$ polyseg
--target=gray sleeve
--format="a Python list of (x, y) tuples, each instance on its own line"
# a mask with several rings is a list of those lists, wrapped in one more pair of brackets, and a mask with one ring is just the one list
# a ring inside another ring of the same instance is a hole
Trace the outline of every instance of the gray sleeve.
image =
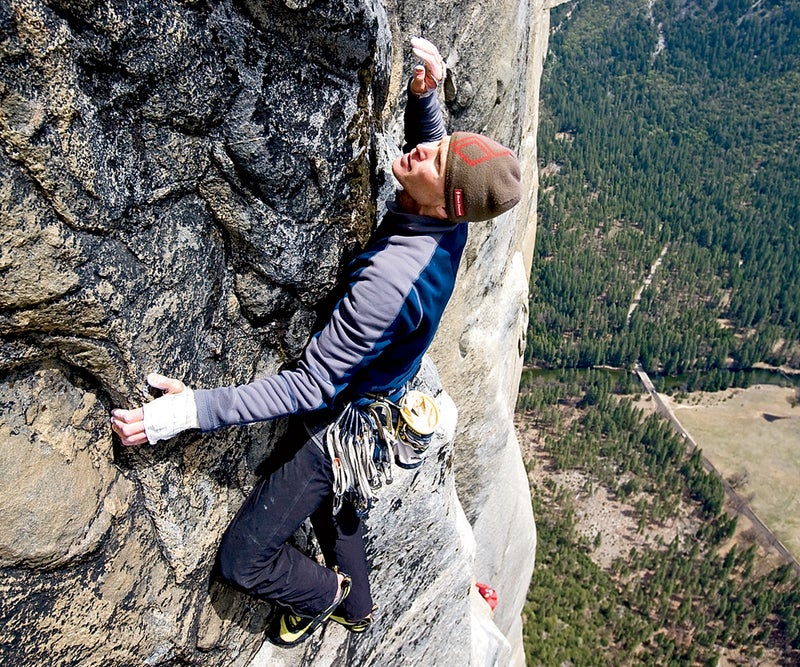
[(349, 384), (355, 373), (370, 363), (391, 341), (394, 336), (403, 334), (417, 324), (418, 317), (406, 308), (406, 298), (414, 283), (393, 281), (373, 267), (371, 271), (356, 282), (340, 302), (326, 326), (308, 343), (296, 367), (244, 385), (195, 391), (200, 427), (205, 432), (224, 426), (256, 422), (332, 406), (337, 395)]

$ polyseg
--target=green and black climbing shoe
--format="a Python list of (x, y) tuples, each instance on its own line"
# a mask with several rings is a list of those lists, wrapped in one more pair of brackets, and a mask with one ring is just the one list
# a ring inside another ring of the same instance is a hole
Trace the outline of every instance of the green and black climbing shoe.
[(300, 616), (287, 611), (278, 615), (273, 621), (268, 631), (267, 636), (272, 643), (283, 646), (291, 646), (301, 643), (318, 627), (331, 617), (334, 611), (350, 592), (351, 580), (346, 574), (344, 576), (339, 593), (328, 608), (315, 617), (311, 618)]

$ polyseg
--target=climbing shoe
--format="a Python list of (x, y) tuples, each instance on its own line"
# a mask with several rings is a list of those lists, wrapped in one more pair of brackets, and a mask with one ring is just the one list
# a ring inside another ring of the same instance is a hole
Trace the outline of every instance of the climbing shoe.
[(271, 624), (268, 633), (268, 638), (272, 643), (283, 646), (291, 646), (301, 643), (318, 627), (330, 618), (334, 611), (350, 592), (351, 580), (347, 575), (344, 575), (339, 594), (328, 608), (315, 617), (311, 618), (300, 616), (287, 611), (278, 615)]
[(362, 619), (353, 621), (347, 620), (342, 613), (338, 613), (334, 612), (329, 618), (330, 621), (333, 621), (343, 626), (349, 631), (353, 633), (361, 633), (366, 631), (373, 622), (372, 613)]

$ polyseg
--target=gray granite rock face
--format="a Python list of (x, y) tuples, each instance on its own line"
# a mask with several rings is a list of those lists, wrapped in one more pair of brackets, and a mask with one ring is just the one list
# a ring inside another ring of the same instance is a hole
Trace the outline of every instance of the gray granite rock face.
[[(509, 1), (489, 13), (477, 2), (428, 7), (363, 0), (126, 0), (0, 0), (0, 568), (1, 663), (12, 665), (124, 665), (371, 664), (434, 664), (438, 657), (459, 655), (458, 664), (508, 664), (517, 648), (516, 623), (533, 561), (533, 526), (509, 419), (516, 385), (526, 252), (535, 200), (535, 173), (528, 173), (531, 195), (496, 235), (493, 224), (475, 231), (464, 275), (472, 288), (457, 295), (450, 317), (432, 353), (454, 405), (430, 366), (426, 377), (448, 417), (430, 461), (388, 487), (369, 519), (369, 549), (379, 613), (378, 633), (357, 639), (333, 627), (299, 650), (279, 651), (261, 642), (271, 606), (236, 593), (210, 577), (217, 541), (285, 427), (281, 421), (204, 435), (188, 434), (155, 448), (123, 449), (110, 435), (108, 409), (141, 404), (144, 374), (156, 369), (200, 388), (245, 381), (274, 371), (296, 356), (330, 307), (339, 272), (366, 240), (392, 187), (384, 169), (399, 143), (399, 93), (410, 66), (407, 35), (424, 33), (440, 45), (456, 73), (446, 88), (452, 129), (483, 130), (530, 156), (530, 96), (544, 6)], [(474, 366), (441, 350), (477, 350), (481, 340), (478, 319), (500, 317), (511, 337), (485, 341), (506, 351)], [(497, 422), (476, 410), (465, 374), (485, 374), (505, 416)], [(506, 495), (474, 478), (476, 456), (504, 460), (502, 478), (516, 480)], [(502, 597), (494, 624), (474, 598), (473, 578), (492, 578)], [(486, 514), (505, 498), (515, 508), (516, 522), (485, 531)], [(494, 311), (486, 316), (473, 298), (493, 294)], [(513, 563), (496, 542), (496, 534), (513, 543)], [(517, 49), (492, 49), (511, 34)]]
[(490, 6), (472, 2), (446, 6), (399, 2), (395, 21), (410, 31), (423, 32), (442, 47), (452, 74), (445, 87), (451, 130), (481, 131), (517, 149), (522, 164), (525, 197), (513, 211), (490, 222), (470, 225), (470, 238), (455, 292), (431, 351), (442, 378), (460, 411), (456, 437), (455, 468), (457, 492), (473, 530), (476, 546), (474, 576), (496, 588), (500, 602), (492, 619), (511, 645), (512, 657), (498, 659), (497, 664), (523, 665), (520, 615), (533, 565), (536, 540), (527, 479), (512, 422), (521, 369), (528, 315), (527, 304), (528, 279), (536, 226), (536, 202), (538, 187), (536, 140), (540, 77), (547, 48), (550, 0), (517, 1), (502, 0)]

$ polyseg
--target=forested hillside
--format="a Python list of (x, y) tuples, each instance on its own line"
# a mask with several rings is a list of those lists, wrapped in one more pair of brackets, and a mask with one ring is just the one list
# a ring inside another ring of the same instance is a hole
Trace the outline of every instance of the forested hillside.
[[(639, 358), (648, 372), (666, 374), (725, 368), (749, 368), (756, 362), (800, 367), (800, 131), (800, 0), (651, 1), (650, 5), (630, 0), (587, 0), (564, 4), (553, 12), (550, 52), (543, 79), (539, 149), (542, 172), (536, 254), (531, 281), (530, 329), (526, 353), (527, 362), (549, 367), (629, 366)], [(629, 307), (661, 252), (664, 258), (628, 322)]]
[(664, 419), (638, 410), (620, 395), (639, 391), (631, 373), (585, 368), (601, 365), (629, 368), (638, 360), (658, 383), (684, 375), (692, 389), (745, 382), (755, 364), (800, 366), (800, 0), (581, 0), (553, 9), (550, 49), (542, 82), (539, 150), (541, 182), (526, 361), (541, 368), (523, 380), (518, 407), (519, 429), (531, 481), (538, 532), (537, 564), (525, 611), (525, 650), (528, 665), (704, 665), (797, 664), (800, 654), (800, 582), (790, 565), (774, 559), (728, 505), (720, 478), (704, 469), (699, 451), (692, 452)]
[[(724, 510), (724, 492), (720, 478), (704, 471), (699, 452), (688, 453), (684, 442), (663, 419), (653, 414), (647, 415), (614, 393), (634, 390), (630, 376), (620, 375), (617, 383), (608, 372), (562, 370), (557, 377), (531, 376), (521, 387), (518, 416), (521, 435), (531, 478), (538, 533), (537, 564), (524, 613), (526, 658), (528, 666), (575, 665), (718, 665), (723, 654), (729, 665), (767, 664), (796, 665), (800, 656), (800, 582), (788, 563), (775, 566), (746, 533), (731, 541), (738, 522)], [(626, 537), (604, 567), (599, 564), (598, 550), (624, 533)], [(608, 492), (602, 516), (588, 517), (585, 501)], [(591, 518), (598, 519), (600, 530), (588, 534), (580, 529)]]

